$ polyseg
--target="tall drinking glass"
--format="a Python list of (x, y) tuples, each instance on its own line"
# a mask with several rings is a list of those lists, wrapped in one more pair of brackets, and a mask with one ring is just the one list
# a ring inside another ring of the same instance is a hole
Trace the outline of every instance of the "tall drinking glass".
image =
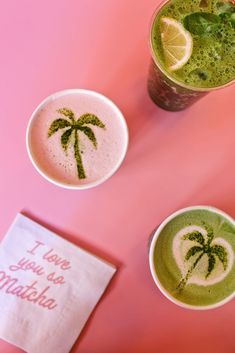
[[(151, 98), (157, 105), (166, 110), (173, 111), (180, 111), (190, 106), (195, 102), (210, 92), (227, 86), (235, 81), (235, 6), (233, 2), (216, 0), (184, 0), (167, 0), (160, 4), (153, 16), (151, 24), (150, 39), (151, 60), (148, 78), (148, 91)], [(165, 60), (162, 39), (159, 24), (163, 16), (167, 16), (180, 23), (181, 28), (186, 27), (184, 30), (189, 33), (192, 39), (193, 47), (191, 56), (186, 64), (178, 70), (172, 71), (168, 68)], [(202, 25), (205, 25), (205, 33), (200, 33), (203, 29)], [(211, 24), (210, 21), (215, 22)]]

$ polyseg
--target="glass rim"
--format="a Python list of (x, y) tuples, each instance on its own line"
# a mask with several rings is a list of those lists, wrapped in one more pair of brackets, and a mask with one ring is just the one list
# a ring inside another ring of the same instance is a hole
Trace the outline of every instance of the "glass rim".
[(156, 8), (152, 16), (150, 24), (150, 36), (149, 43), (151, 55), (152, 59), (154, 63), (161, 72), (163, 74), (170, 80), (179, 86), (186, 89), (196, 92), (208, 92), (213, 91), (227, 87), (235, 83), (235, 78), (228, 82), (222, 85), (214, 87), (207, 87), (209, 88), (191, 86), (183, 83), (183, 82), (177, 80), (168, 73), (161, 64), (158, 59), (157, 56), (154, 51), (152, 41), (152, 36), (153, 26), (158, 13), (166, 4), (172, 1), (173, 0), (164, 0), (160, 2), (160, 3)]

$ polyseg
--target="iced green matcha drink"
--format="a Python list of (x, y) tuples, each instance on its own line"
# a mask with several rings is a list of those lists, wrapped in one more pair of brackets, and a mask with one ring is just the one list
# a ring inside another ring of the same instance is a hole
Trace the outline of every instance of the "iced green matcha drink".
[(235, 5), (233, 1), (209, 0), (172, 0), (166, 2), (156, 11), (151, 28), (151, 43), (152, 61), (149, 74), (148, 87), (149, 93), (154, 102), (163, 108), (169, 110), (176, 111), (184, 109), (204, 95), (212, 90), (226, 86), (233, 82), (235, 78)]
[(168, 299), (181, 306), (194, 309), (208, 309), (220, 306), (234, 297), (235, 291), (235, 264), (234, 260), (235, 250), (235, 223), (233, 219), (223, 212), (215, 208), (206, 206), (195, 206), (180, 210), (167, 218), (158, 228), (153, 237), (150, 248), (150, 267), (153, 278), (159, 288)]

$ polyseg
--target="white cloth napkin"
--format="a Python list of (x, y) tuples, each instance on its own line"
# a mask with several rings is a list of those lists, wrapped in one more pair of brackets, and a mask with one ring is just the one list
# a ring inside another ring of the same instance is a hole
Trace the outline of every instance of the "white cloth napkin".
[(30, 353), (68, 353), (71, 349), (92, 311), (99, 300), (116, 270), (113, 266), (74, 245), (21, 214), (18, 214), (0, 246), (0, 337)]

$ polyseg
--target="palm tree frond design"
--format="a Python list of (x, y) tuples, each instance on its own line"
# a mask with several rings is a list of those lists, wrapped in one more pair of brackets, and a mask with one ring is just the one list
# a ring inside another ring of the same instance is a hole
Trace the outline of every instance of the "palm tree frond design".
[(213, 229), (211, 226), (204, 224), (204, 226), (207, 232), (206, 239), (204, 237), (199, 231), (195, 231), (184, 235), (182, 239), (192, 241), (199, 244), (191, 247), (187, 252), (185, 256), (185, 260), (188, 261), (192, 257), (197, 254), (198, 255), (188, 270), (184, 278), (182, 278), (177, 288), (179, 292), (183, 290), (186, 284), (192, 273), (203, 256), (207, 256), (208, 260), (208, 265), (207, 272), (204, 278), (208, 278), (214, 269), (216, 263), (216, 259), (222, 263), (224, 271), (226, 270), (228, 263), (228, 255), (226, 249), (221, 245), (211, 245), (214, 235)]
[(214, 237), (214, 232), (212, 227), (204, 222), (203, 223), (205, 230), (206, 228), (207, 233), (207, 237), (208, 245), (211, 243)]
[(205, 241), (203, 236), (200, 232), (196, 231), (189, 233), (183, 236), (185, 237), (182, 237), (186, 240), (196, 241), (197, 242), (202, 245), (204, 245)]
[(50, 127), (48, 131), (48, 137), (50, 137), (60, 129), (62, 129), (66, 127), (69, 127), (70, 126), (70, 122), (66, 121), (68, 120), (62, 119), (57, 119), (55, 120), (54, 120)]
[(200, 246), (195, 246), (191, 248), (190, 248), (187, 253), (185, 257), (186, 260), (188, 260), (197, 253), (203, 251), (203, 248)]
[(71, 127), (70, 129), (66, 130), (61, 136), (61, 144), (64, 150), (67, 151), (68, 146), (70, 141), (70, 138), (72, 134), (73, 130)]
[(105, 126), (97, 116), (93, 114), (88, 113), (84, 113), (86, 114), (81, 115), (79, 119), (79, 125), (82, 126), (85, 124), (89, 124), (97, 126), (101, 128), (105, 128)]
[(211, 273), (213, 270), (215, 266), (216, 260), (214, 255), (210, 253), (208, 255), (208, 268), (206, 276), (207, 279), (208, 277)]
[(84, 133), (90, 140), (93, 144), (96, 149), (97, 147), (97, 141), (94, 133), (91, 128), (87, 127), (85, 127), (81, 126), (80, 129), (80, 130), (84, 132)]
[[(86, 174), (83, 165), (79, 144), (79, 132), (82, 132), (92, 143), (95, 149), (97, 148), (97, 140), (95, 134), (91, 128), (91, 127), (85, 125), (91, 125), (96, 126), (100, 128), (105, 129), (105, 125), (96, 115), (89, 113), (82, 114), (77, 120), (74, 113), (70, 108), (64, 107), (57, 110), (57, 112), (64, 116), (67, 119), (61, 118), (57, 119), (52, 122), (49, 128), (48, 133), (49, 138), (59, 130), (64, 129), (60, 139), (61, 146), (66, 153), (69, 145), (73, 141), (74, 158), (76, 160), (78, 179), (86, 179)], [(72, 140), (73, 134), (75, 136)]]
[(220, 261), (223, 265), (224, 270), (228, 269), (227, 268), (228, 262), (228, 258), (227, 253), (223, 246), (219, 245), (213, 245), (211, 248), (211, 253), (216, 255)]
[(73, 112), (73, 111), (68, 108), (64, 107), (65, 108), (58, 109), (57, 112), (58, 112), (66, 117), (72, 119), (70, 120), (74, 122), (75, 120), (75, 116)]

